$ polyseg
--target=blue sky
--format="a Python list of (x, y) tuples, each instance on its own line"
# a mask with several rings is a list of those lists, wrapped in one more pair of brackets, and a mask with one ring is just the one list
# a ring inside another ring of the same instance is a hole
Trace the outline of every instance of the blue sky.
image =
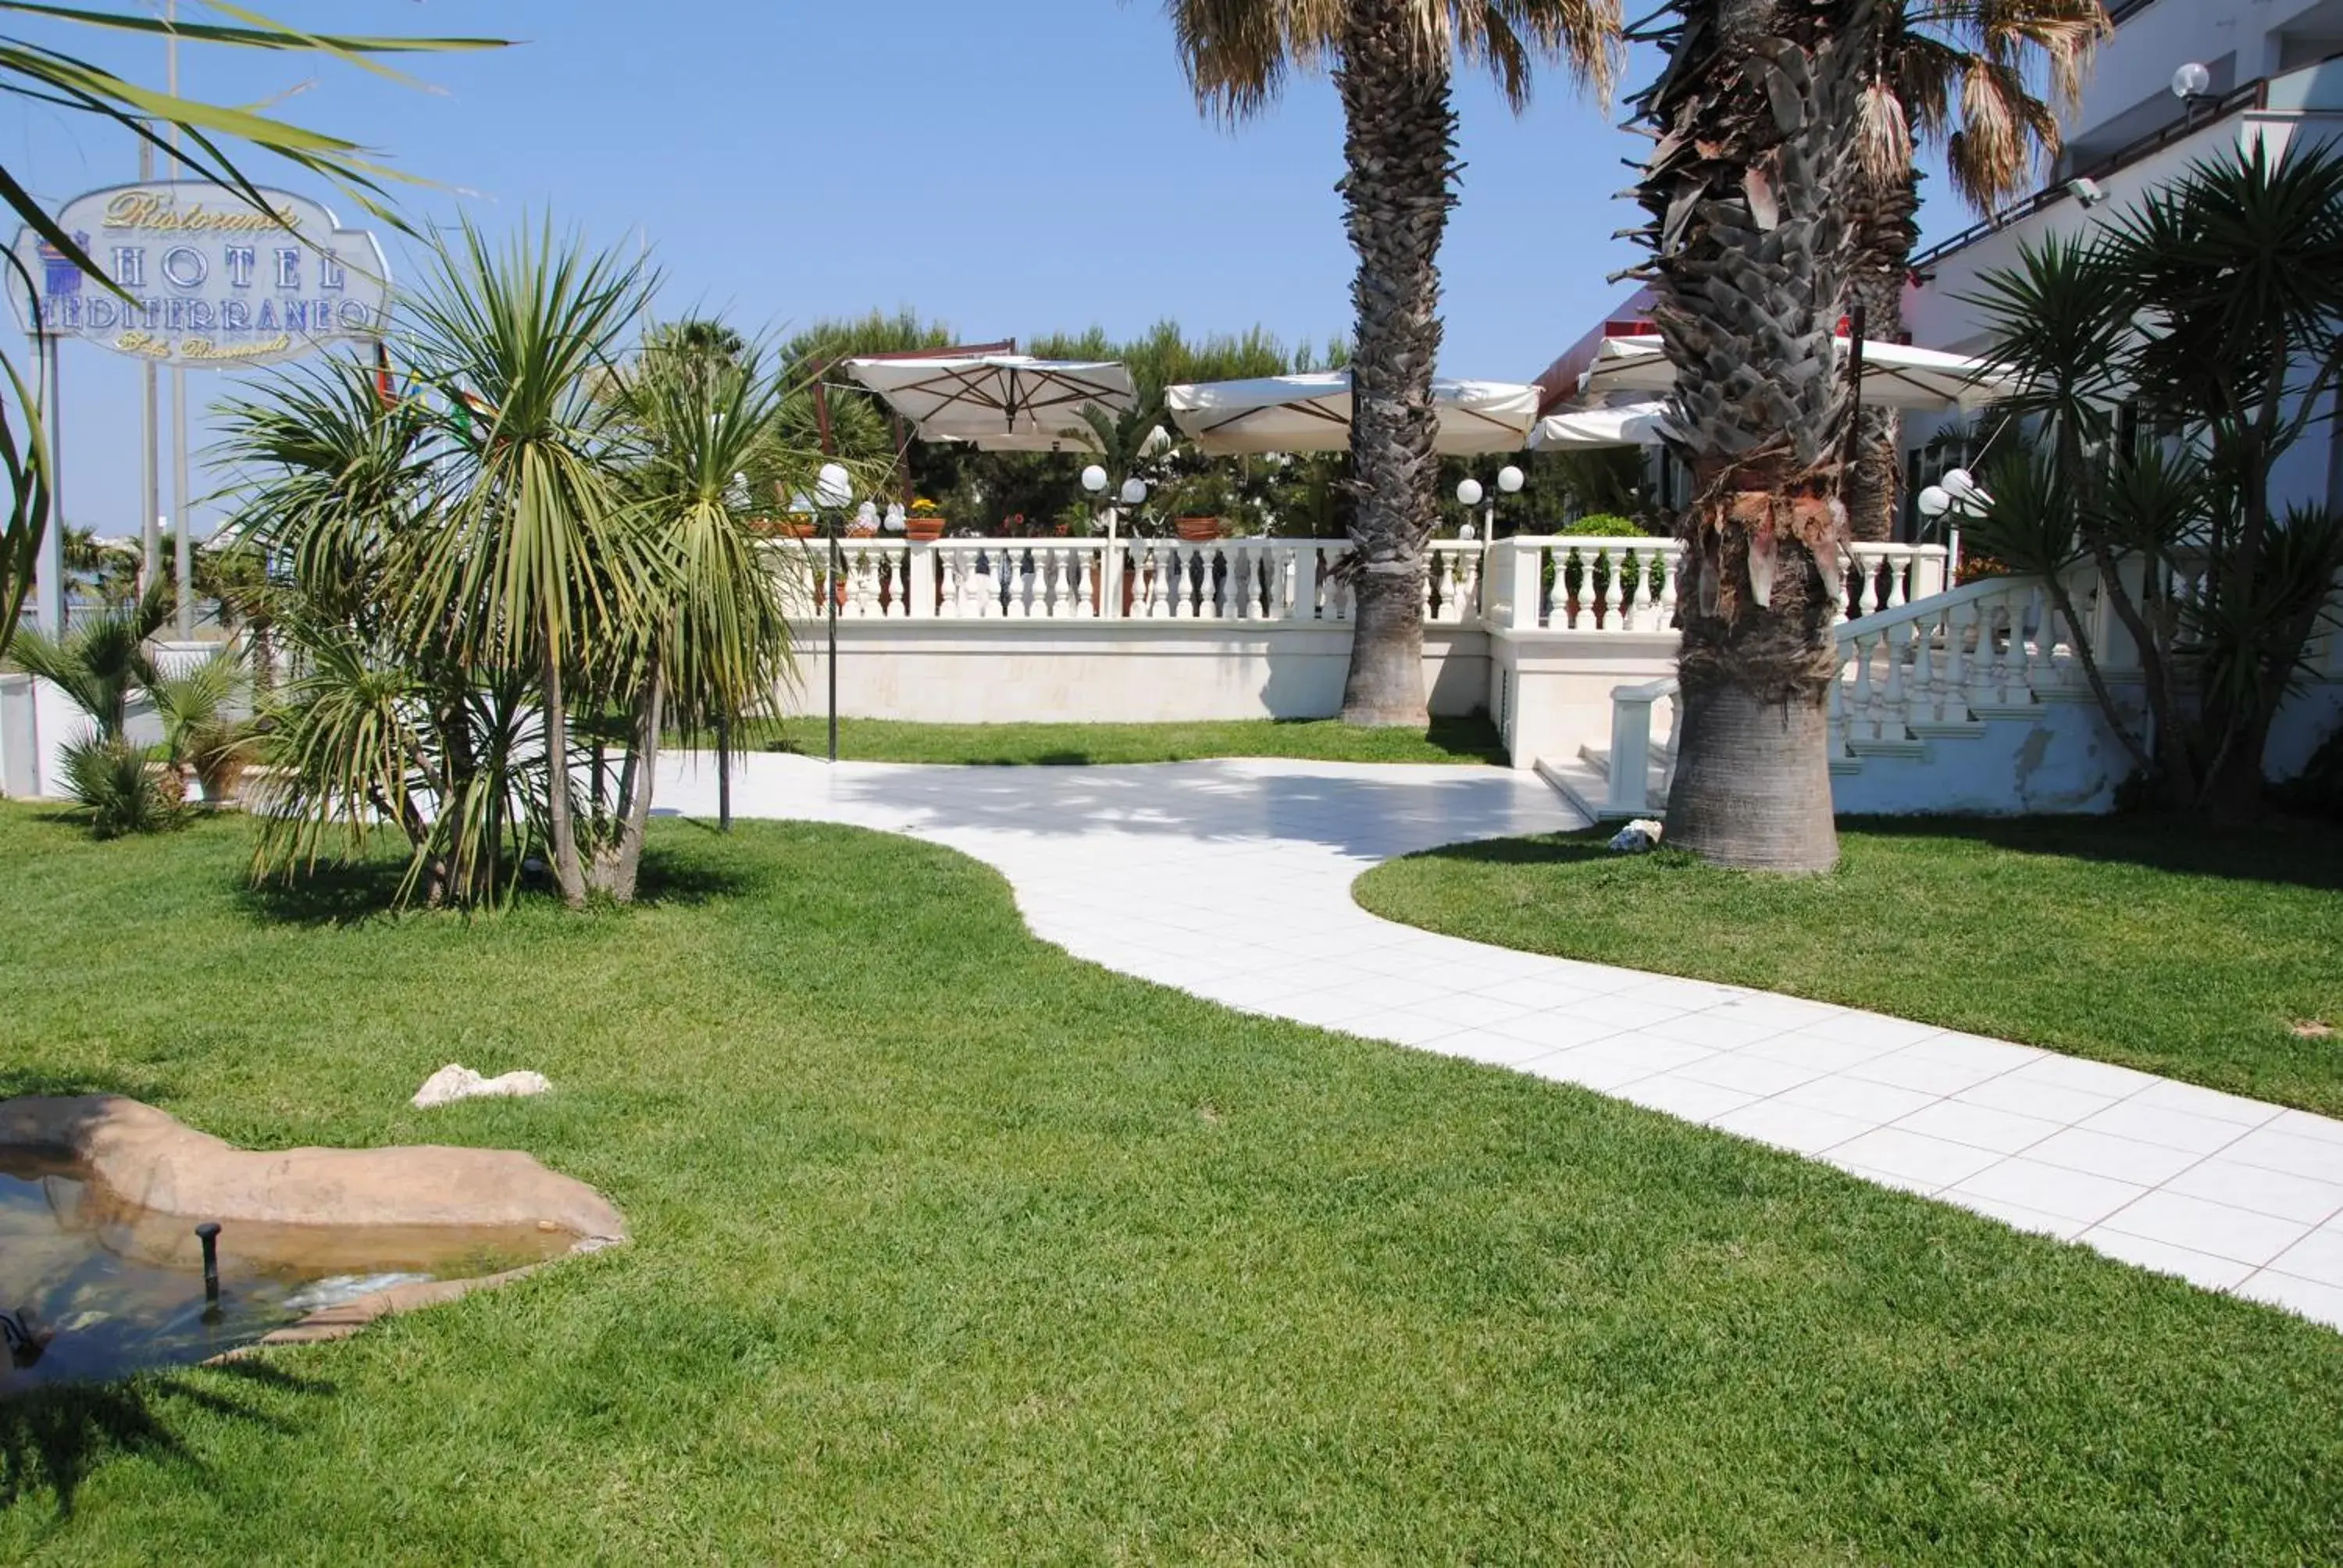
[[(441, 184), (407, 198), (417, 218), (446, 222), (465, 211), (491, 230), (546, 214), (608, 244), (646, 238), (665, 276), (661, 313), (714, 307), (752, 330), (909, 305), (976, 339), (1097, 326), (1123, 336), (1170, 317), (1193, 333), (1264, 325), (1291, 342), (1345, 334), (1352, 260), (1340, 226), (1340, 110), (1323, 80), (1300, 79), (1266, 117), (1232, 131), (1200, 119), (1178, 68), (1167, 25), (1153, 0), (904, 0), (844, 5), (799, 0), (348, 0), (332, 5), (283, 0), (262, 9), (298, 24), (355, 31), (490, 35), (523, 40), (512, 49), (412, 62), (432, 91), (398, 86), (337, 65), (189, 46), (182, 57), (185, 92), (244, 104), (317, 77), (278, 113), (382, 149), (400, 167)], [(1636, 215), (1610, 197), (1634, 177), (1619, 160), (1643, 145), (1557, 74), (1519, 119), (1478, 79), (1461, 89), (1463, 184), (1444, 252), (1447, 374), (1527, 380), (1624, 292), (1604, 279), (1634, 256), (1609, 236)], [(76, 345), (66, 360), (66, 490), (73, 522), (133, 532), (139, 506), (137, 377), (129, 360)], [(136, 175), (135, 146), (77, 116), (14, 100), (0, 114), (0, 156), (25, 184), (55, 201)], [(143, 41), (103, 49), (116, 68), (161, 85), (161, 47)], [(324, 197), (286, 166), (255, 158), (256, 176)], [(198, 407), (225, 388), (229, 372), (189, 376)], [(416, 274), (400, 241), (387, 235), (396, 275)]]

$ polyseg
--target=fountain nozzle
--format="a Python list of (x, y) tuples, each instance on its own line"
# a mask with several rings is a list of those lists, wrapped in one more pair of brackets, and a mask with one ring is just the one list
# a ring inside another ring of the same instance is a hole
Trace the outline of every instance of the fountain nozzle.
[(222, 1227), (216, 1222), (207, 1221), (197, 1225), (194, 1230), (201, 1244), (203, 1258), (203, 1271), (206, 1302), (216, 1304), (219, 1297), (219, 1282), (217, 1265), (217, 1239)]

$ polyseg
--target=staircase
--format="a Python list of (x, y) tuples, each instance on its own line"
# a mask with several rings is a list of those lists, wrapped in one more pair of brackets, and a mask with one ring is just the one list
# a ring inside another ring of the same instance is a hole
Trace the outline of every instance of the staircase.
[[(2128, 689), (2138, 665), (2120, 626), (2103, 605), (2096, 573), (2085, 564), (2066, 582), (2083, 627), (2062, 626), (2046, 581), (1994, 578), (1843, 622), (1835, 631), (1841, 669), (1830, 697), (1830, 767), (1841, 811), (1917, 812), (2105, 809), (2124, 770), (2120, 749), (2107, 733), (2076, 654), (2076, 634), (2088, 636), (2103, 672), (2119, 690)], [(1611, 746), (1584, 746), (1574, 758), (1538, 759), (1535, 770), (1576, 809), (1596, 820), (1663, 813), (1674, 762), (1675, 682), (1665, 679), (1614, 689)], [(1667, 722), (1654, 729), (1654, 709), (1664, 709)], [(2336, 663), (2332, 638), (2322, 663)]]

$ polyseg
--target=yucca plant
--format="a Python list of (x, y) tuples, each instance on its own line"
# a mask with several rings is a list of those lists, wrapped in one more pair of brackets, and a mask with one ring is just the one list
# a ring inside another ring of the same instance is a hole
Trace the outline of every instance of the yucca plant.
[(639, 357), (617, 378), (614, 402), (629, 443), (621, 491), (639, 522), (646, 546), (662, 557), (659, 574), (641, 582), (643, 615), (598, 668), (599, 686), (628, 718), (615, 790), (605, 808), (598, 778), (589, 836), (588, 883), (622, 902), (634, 898), (662, 729), (671, 725), (688, 736), (730, 726), (793, 671), (787, 596), (795, 584), (769, 562), (750, 525), (767, 508), (758, 497), (806, 485), (823, 458), (818, 450), (793, 448), (776, 435), (785, 387), (764, 370), (759, 351), (710, 323), (689, 323), (652, 335)]
[[(2279, 508), (2271, 492), (2276, 465), (2324, 413), (2343, 376), (2343, 158), (2325, 146), (2294, 146), (2275, 157), (2262, 143), (2197, 164), (2086, 239), (2025, 248), (2017, 266), (1987, 275), (1976, 299), (1991, 334), (1989, 351), (2022, 385), (2012, 407), (2028, 419), (2071, 498), (2073, 524), (2097, 568), (2105, 602), (2137, 649), (2154, 738), (2147, 770), (2167, 800), (2233, 819), (2259, 810), (2267, 737), (2343, 575), (2343, 522), (2325, 508)], [(2177, 432), (2168, 450), (2123, 451), (2117, 406), (2131, 400), (2148, 426)], [(2126, 735), (2127, 717), (2110, 704), (2106, 717)], [(2197, 579), (2202, 591), (2182, 597), (2171, 585)]]
[(547, 859), (565, 902), (582, 906), (588, 885), (572, 806), (568, 678), (614, 658), (643, 632), (674, 564), (618, 487), (613, 408), (597, 396), (644, 300), (650, 277), (645, 266), (556, 238), (549, 223), (498, 248), (468, 224), (455, 245), (438, 251), (431, 276), (406, 307), (416, 359), (423, 377), (450, 391), (442, 497), (395, 546), (396, 609), (415, 645), (453, 637), (458, 659), (485, 678), (520, 668), (531, 672), (545, 733)]

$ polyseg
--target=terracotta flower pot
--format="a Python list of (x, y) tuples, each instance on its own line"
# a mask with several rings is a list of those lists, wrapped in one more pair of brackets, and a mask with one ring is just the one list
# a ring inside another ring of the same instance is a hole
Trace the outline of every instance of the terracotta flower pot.
[(905, 518), (904, 526), (906, 538), (914, 542), (933, 542), (942, 538), (948, 526), (948, 519), (940, 515), (922, 516), (914, 514)]
[(1184, 517), (1176, 520), (1177, 536), (1182, 540), (1190, 542), (1212, 542), (1220, 539), (1222, 532), (1222, 519), (1216, 517)]

